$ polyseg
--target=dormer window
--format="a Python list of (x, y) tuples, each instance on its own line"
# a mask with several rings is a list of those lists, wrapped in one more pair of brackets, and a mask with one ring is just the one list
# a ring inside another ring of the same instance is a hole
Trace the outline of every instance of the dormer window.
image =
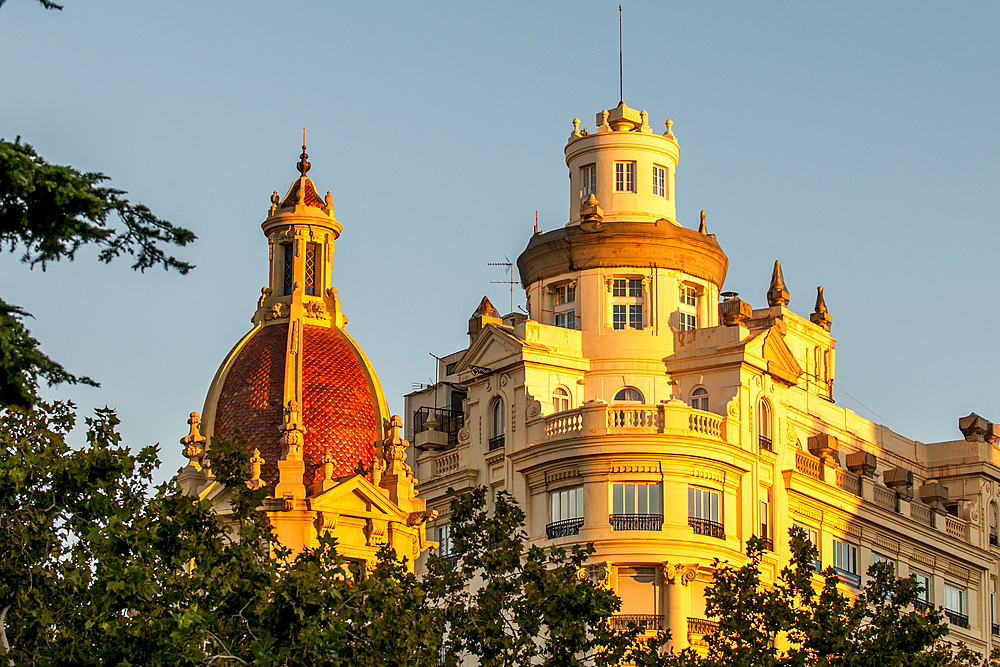
[(667, 168), (655, 165), (653, 167), (653, 195), (668, 198), (667, 189)]
[(591, 194), (596, 193), (596, 165), (592, 164), (583, 167), (581, 170), (582, 182), (582, 197), (585, 198)]
[(629, 161), (627, 162), (615, 162), (615, 192), (627, 192), (636, 193), (636, 161)]
[(283, 244), (283, 293), (286, 297), (292, 294), (294, 279), (293, 249), (292, 244)]

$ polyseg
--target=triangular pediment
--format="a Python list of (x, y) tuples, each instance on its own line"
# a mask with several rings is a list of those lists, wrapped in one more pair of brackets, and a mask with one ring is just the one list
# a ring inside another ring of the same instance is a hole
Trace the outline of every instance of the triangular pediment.
[(365, 476), (354, 475), (345, 479), (335, 486), (310, 499), (310, 505), (313, 510), (345, 515), (383, 514), (398, 519), (408, 517), (410, 513), (401, 509), (393, 503), (381, 489), (375, 487)]
[(794, 355), (785, 342), (784, 338), (775, 328), (771, 328), (748, 343), (745, 348), (746, 352), (761, 359), (764, 363), (764, 370), (777, 379), (792, 385), (796, 384), (803, 372)]
[(495, 366), (506, 365), (510, 357), (521, 353), (524, 343), (512, 335), (499, 329), (494, 325), (487, 325), (479, 334), (459, 362), (455, 372), (462, 372), (472, 366), (476, 366), (494, 369)]

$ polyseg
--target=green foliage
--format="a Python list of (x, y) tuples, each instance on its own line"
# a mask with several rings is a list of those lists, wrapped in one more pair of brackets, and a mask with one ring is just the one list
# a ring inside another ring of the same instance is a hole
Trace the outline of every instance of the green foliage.
[[(571, 552), (556, 547), (547, 552), (535, 545), (525, 550), (524, 513), (505, 491), (497, 494), (491, 513), (486, 508), (486, 489), (481, 487), (453, 499), (451, 521), (453, 550), (461, 555), (457, 567), (442, 558), (431, 557), (425, 582), (447, 613), (446, 665), (455, 665), (464, 655), (474, 655), (483, 667), (534, 665), (553, 667), (588, 664), (592, 658), (598, 665), (617, 664), (635, 647), (637, 631), (619, 632), (609, 629), (606, 619), (621, 607), (616, 594), (595, 585), (582, 573), (588, 557), (595, 552), (594, 545), (575, 546)], [(470, 580), (479, 584), (475, 591), (465, 589)]]
[[(185, 274), (194, 266), (179, 260), (163, 251), (163, 245), (184, 246), (195, 239), (194, 233), (155, 217), (147, 207), (129, 202), (123, 191), (99, 185), (108, 178), (100, 173), (82, 173), (70, 167), (49, 164), (18, 137), (13, 143), (0, 139), (0, 250), (22, 250), (21, 260), (33, 267), (62, 259), (73, 259), (80, 246), (94, 244), (101, 248), (98, 258), (105, 263), (123, 254), (134, 257), (132, 268), (142, 271), (157, 265)], [(20, 308), (0, 300), (0, 404), (27, 408), (34, 402), (39, 381), (44, 379), (48, 384), (81, 383), (96, 386), (94, 381), (86, 377), (77, 378), (40, 351), (37, 343), (22, 322), (29, 314)], [(114, 228), (109, 222), (115, 216), (123, 225)]]

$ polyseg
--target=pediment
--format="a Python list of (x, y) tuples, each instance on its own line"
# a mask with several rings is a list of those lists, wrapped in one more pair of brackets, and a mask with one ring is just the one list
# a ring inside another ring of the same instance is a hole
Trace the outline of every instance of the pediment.
[(494, 325), (487, 325), (482, 330), (459, 362), (456, 371), (461, 372), (472, 366), (478, 366), (490, 368), (504, 362), (510, 357), (521, 353), (524, 343), (510, 334), (499, 329)]
[(791, 385), (796, 384), (803, 371), (780, 333), (774, 327), (758, 336), (747, 345), (745, 349), (747, 353), (753, 354), (764, 361), (765, 366), (764, 370), (776, 378)]
[(410, 512), (405, 512), (393, 503), (381, 489), (375, 487), (365, 476), (355, 475), (344, 479), (341, 483), (310, 499), (311, 510), (347, 515), (355, 515), (382, 514), (389, 518), (399, 519), (408, 517)]

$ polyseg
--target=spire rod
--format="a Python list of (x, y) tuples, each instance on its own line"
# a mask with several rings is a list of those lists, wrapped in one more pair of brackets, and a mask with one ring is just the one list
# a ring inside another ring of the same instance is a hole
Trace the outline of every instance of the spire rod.
[(623, 103), (623, 77), (622, 34), (622, 5), (619, 3), (619, 54), (620, 76), (620, 103)]
[(298, 165), (297, 163), (297, 168), (302, 176), (304, 177), (312, 165), (307, 161), (308, 155), (306, 151), (305, 128), (303, 128), (303, 140), (302, 151)]

